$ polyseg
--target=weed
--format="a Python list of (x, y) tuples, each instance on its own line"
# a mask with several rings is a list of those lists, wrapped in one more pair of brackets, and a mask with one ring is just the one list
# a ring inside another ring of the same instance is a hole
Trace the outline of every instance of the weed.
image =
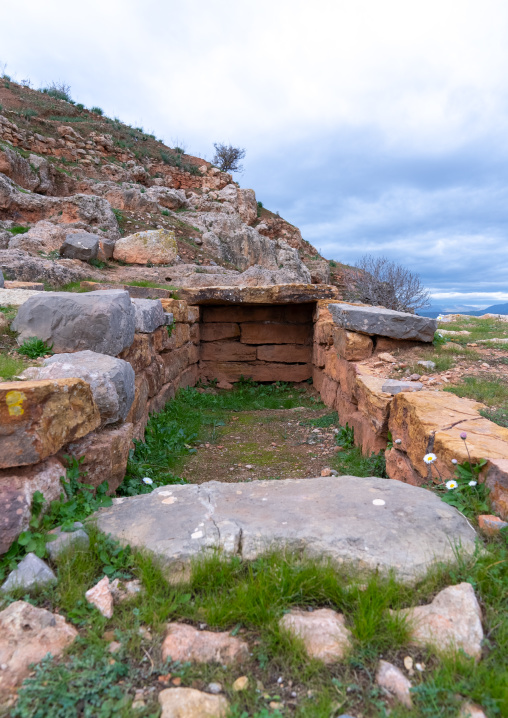
[(34, 359), (54, 353), (52, 351), (53, 345), (48, 346), (46, 342), (36, 337), (31, 337), (28, 339), (24, 340), (22, 344), (18, 347), (16, 351), (21, 354), (32, 359)]
[(76, 105), (76, 109), (80, 110), (78, 111), (83, 111), (85, 109), (84, 104), (81, 103), (77, 103)]
[(3, 380), (7, 381), (20, 374), (26, 367), (26, 366), (23, 360), (0, 353), (0, 376)]
[(166, 209), (162, 210), (161, 209), (161, 214), (164, 216), (170, 216), (170, 212)]
[[(502, 409), (492, 409), (480, 410), (480, 414), (494, 423), (505, 428), (508, 428), (508, 407)], [(0, 370), (0, 374), (2, 374), (1, 368)]]
[(25, 109), (21, 110), (19, 114), (26, 119), (29, 120), (34, 117), (38, 115), (37, 111), (30, 108)]
[(103, 109), (97, 106), (95, 106), (90, 108), (90, 112), (97, 115), (102, 116), (104, 115)]
[(346, 426), (340, 428), (336, 438), (337, 444), (345, 449), (349, 449), (354, 447), (354, 428), (349, 426), (346, 422)]
[(337, 266), (337, 262), (333, 260), (329, 260), (329, 266), (332, 268), (336, 268)]
[(310, 419), (299, 421), (300, 425), (305, 426), (313, 426), (321, 428), (328, 428), (339, 424), (339, 420), (338, 413), (335, 411), (330, 413), (314, 419)]
[(71, 98), (70, 93), (70, 86), (62, 82), (54, 82), (48, 87), (42, 89), (42, 92), (56, 99), (63, 100), (70, 102)]
[(109, 263), (103, 261), (96, 258), (93, 258), (88, 260), (88, 262), (90, 265), (99, 269), (106, 269), (110, 267)]
[(29, 227), (22, 226), (20, 225), (15, 225), (17, 226), (13, 226), (6, 231), (8, 231), (15, 235), (27, 233), (29, 231)]

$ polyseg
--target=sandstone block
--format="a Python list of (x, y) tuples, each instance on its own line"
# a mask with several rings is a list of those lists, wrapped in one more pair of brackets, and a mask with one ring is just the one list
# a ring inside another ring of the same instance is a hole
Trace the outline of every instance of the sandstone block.
[(160, 355), (164, 368), (164, 384), (173, 381), (189, 364), (189, 357), (190, 345), (185, 345), (181, 347)]
[(351, 633), (346, 627), (344, 616), (330, 609), (316, 609), (311, 612), (295, 609), (285, 614), (279, 622), (280, 626), (293, 635), (302, 639), (309, 656), (320, 660), (327, 664), (343, 660), (352, 648)]
[(93, 397), (101, 415), (101, 423), (104, 425), (124, 420), (130, 410), (134, 397), (134, 383), (135, 375), (132, 366), (124, 360), (91, 351), (87, 350), (74, 353), (58, 354), (45, 359), (42, 367), (31, 367), (22, 374), (34, 380), (47, 380), (77, 377), (88, 383), (91, 388)]
[(283, 308), (279, 306), (243, 306), (239, 305), (221, 306), (205, 306), (202, 307), (202, 319), (203, 323), (232, 323), (255, 322), (283, 322)]
[(341, 374), (341, 364), (344, 360), (340, 359), (334, 346), (333, 345), (327, 349), (325, 353), (325, 358), (324, 373), (337, 382), (340, 382)]
[(65, 648), (71, 644), (78, 635), (77, 630), (65, 621), (64, 617), (22, 601), (16, 601), (0, 612), (0, 664), (7, 667), (1, 671), (0, 682), (0, 699), (5, 699), (16, 689), (29, 674), (31, 664), (39, 663), (48, 653), (55, 657), (61, 655)]
[(201, 330), (202, 325), (198, 323), (195, 323), (190, 325), (190, 341), (195, 344), (199, 344), (201, 340), (200, 336)]
[(18, 343), (35, 336), (53, 345), (54, 351), (58, 353), (88, 350), (115, 356), (131, 345), (134, 337), (135, 321), (134, 309), (129, 296), (126, 291), (105, 290), (86, 293), (50, 292), (38, 292), (22, 304), (11, 327), (15, 331), (19, 333)]
[(221, 361), (225, 362), (232, 361), (252, 361), (256, 360), (256, 347), (243, 344), (238, 341), (216, 341), (202, 344), (200, 348), (200, 358), (204, 361)]
[[(120, 353), (119, 358), (129, 363), (136, 374), (140, 372), (151, 364), (155, 357), (155, 352), (154, 348), (155, 340), (146, 334), (136, 333), (130, 346)], [(163, 327), (160, 331), (165, 332), (167, 337), (167, 331)]]
[(182, 300), (178, 300), (174, 299), (165, 298), (160, 300), (162, 305), (165, 312), (173, 313), (174, 322), (186, 322), (188, 314), (188, 306), (186, 302)]
[(169, 334), (167, 326), (163, 326), (155, 330), (150, 336), (151, 345), (154, 352), (159, 354), (170, 349), (171, 349), (171, 338)]
[(268, 344), (257, 347), (257, 359), (262, 361), (290, 363), (310, 363), (312, 358), (312, 347), (299, 344), (278, 344), (272, 345)]
[(118, 239), (115, 244), (113, 255), (113, 259), (123, 261), (132, 264), (138, 264), (145, 265), (149, 263), (158, 265), (171, 263), (177, 257), (177, 246), (174, 231), (162, 229), (150, 230), (140, 232)]
[(161, 718), (225, 718), (229, 713), (229, 703), (225, 697), (221, 695), (213, 695), (190, 688), (171, 688), (163, 690), (159, 693), (158, 699), (162, 710), (161, 714)]
[(86, 232), (67, 234), (65, 240), (60, 248), (60, 255), (65, 258), (86, 261), (97, 258), (100, 240), (100, 236)]
[(504, 519), (508, 519), (508, 458), (503, 459), (490, 459), (481, 472), (480, 479), (485, 482), (490, 491), (489, 497), (492, 503), (494, 510)]
[(199, 361), (199, 371), (201, 376), (208, 379), (215, 378), (232, 382), (238, 381), (241, 376), (251, 378), (255, 381), (277, 381), (298, 382), (305, 381), (312, 376), (312, 366), (308, 364), (284, 364), (273, 362), (217, 362)]
[(364, 306), (334, 303), (329, 305), (330, 312), (337, 325), (346, 329), (370, 335), (386, 336), (391, 338), (427, 342), (432, 342), (437, 328), (437, 320), (374, 306)]
[(37, 463), (56, 453), (63, 445), (92, 431), (100, 424), (100, 413), (94, 401), (90, 386), (81, 379), (50, 380), (19, 382), (6, 382), (0, 385), (0, 469)]
[(312, 352), (312, 362), (315, 367), (321, 368), (325, 366), (326, 358), (326, 350), (325, 345), (318, 344), (317, 342), (314, 342)]
[(315, 323), (314, 328), (314, 342), (322, 345), (329, 346), (333, 343), (333, 332), (336, 327), (335, 323), (330, 319), (328, 320), (319, 320)]
[(160, 300), (142, 299), (131, 299), (135, 314), (135, 331), (142, 333), (153, 333), (158, 327), (165, 326), (166, 322), (162, 305)]
[(508, 528), (508, 523), (501, 520), (498, 516), (492, 515), (479, 515), (478, 518), (478, 523), (481, 530), (487, 535), (491, 536), (495, 536), (502, 529)]
[(314, 365), (312, 373), (313, 385), (316, 390), (320, 393), (324, 377), (324, 374), (322, 370), (315, 366)]
[(320, 391), (320, 395), (323, 402), (327, 406), (332, 408), (336, 408), (336, 404), (337, 392), (339, 388), (339, 384), (327, 375), (325, 374), (322, 378)]
[(227, 323), (214, 322), (216, 323), (203, 323), (200, 329), (201, 342), (209, 342), (236, 338), (240, 338), (240, 327), (238, 323), (229, 322)]
[(343, 359), (350, 361), (358, 361), (369, 358), (373, 351), (373, 341), (369, 336), (338, 327), (334, 327), (333, 332), (333, 340), (336, 351)]
[(465, 653), (477, 659), (481, 656), (481, 643), (483, 639), (482, 619), (481, 610), (475, 595), (474, 589), (470, 583), (465, 582), (448, 587), (439, 592), (430, 604), (413, 608), (401, 609), (398, 613), (407, 618), (411, 626), (411, 641), (416, 645), (429, 645), (439, 652), (462, 649)]
[(63, 465), (54, 456), (45, 461), (29, 466), (0, 470), (0, 501), (2, 508), (0, 515), (0, 554), (5, 553), (13, 541), (18, 537), (20, 533), (28, 528), (31, 515), (32, 498), (35, 491), (42, 492), (47, 506), (54, 500), (58, 499), (62, 490), (60, 478), (66, 476), (66, 471)]
[(417, 472), (416, 472), (406, 454), (394, 448), (391, 448), (385, 452), (386, 466), (386, 472), (390, 479), (397, 480), (415, 486), (421, 486), (424, 481), (423, 477)]
[(388, 430), (388, 423), (391, 401), (391, 397), (386, 394), (383, 389), (383, 384), (385, 380), (383, 378), (367, 375), (358, 375), (356, 379), (356, 396), (358, 403), (358, 408), (370, 421), (376, 430), (385, 434)]
[(193, 364), (180, 373), (175, 380), (175, 389), (179, 389), (184, 388), (195, 385), (198, 379), (199, 372), (197, 364)]
[[(485, 458), (502, 459), (508, 455), (508, 430), (495, 424), (480, 416), (478, 412), (482, 405), (468, 399), (458, 397), (448, 392), (419, 391), (414, 393), (402, 392), (394, 397), (390, 412), (389, 429), (394, 437), (401, 439), (401, 443), (415, 470), (423, 477), (427, 477), (428, 467), (423, 461), (423, 456), (431, 450), (437, 457), (436, 466), (444, 477), (448, 478), (454, 473), (453, 458), (462, 463), (468, 460), (468, 453), (460, 434), (466, 432), (468, 446), (472, 461), (476, 463)], [(433, 446), (430, 442), (433, 437)]]
[(169, 343), (171, 349), (176, 349), (182, 346), (190, 341), (190, 326), (185, 323), (174, 323), (173, 328)]
[(142, 373), (135, 377), (135, 390), (134, 399), (129, 412), (126, 418), (126, 423), (137, 424), (144, 414), (148, 403), (148, 384), (146, 376)]
[(170, 382), (163, 385), (159, 392), (153, 397), (152, 397), (148, 403), (148, 413), (150, 414), (162, 412), (167, 402), (173, 399), (175, 395), (175, 382)]
[(310, 328), (305, 325), (297, 325), (253, 322), (241, 324), (241, 342), (248, 344), (311, 344), (311, 335)]
[(10, 572), (6, 580), (1, 587), (2, 592), (8, 592), (17, 589), (24, 589), (29, 590), (37, 586), (44, 585), (57, 581), (56, 576), (46, 563), (33, 553), (28, 553), (20, 562), (15, 570)]
[(114, 491), (122, 482), (124, 478), (130, 449), (132, 448), (132, 441), (134, 428), (132, 423), (125, 423), (118, 427), (96, 432), (92, 432), (83, 438), (67, 445), (61, 453), (85, 458), (80, 469), (87, 472), (84, 482), (94, 487), (100, 485), (103, 481), (107, 481), (110, 493)]
[(166, 635), (162, 645), (162, 661), (169, 660), (183, 662), (189, 661), (203, 663), (214, 662), (225, 665), (232, 665), (247, 660), (249, 655), (249, 649), (247, 643), (238, 638), (232, 636), (227, 632), (200, 631), (187, 624), (169, 622)]
[(186, 319), (187, 323), (192, 324), (199, 322), (200, 316), (200, 306), (187, 306), (187, 314)]
[(162, 354), (161, 356), (156, 355), (149, 367), (146, 368), (143, 372), (147, 380), (148, 386), (148, 394), (151, 399), (154, 396), (159, 392), (166, 380), (165, 376), (166, 372)]

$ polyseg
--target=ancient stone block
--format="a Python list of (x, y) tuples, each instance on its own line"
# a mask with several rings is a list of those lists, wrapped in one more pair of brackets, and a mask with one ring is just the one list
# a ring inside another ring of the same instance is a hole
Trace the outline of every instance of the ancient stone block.
[(362, 306), (343, 303), (329, 304), (330, 313), (337, 325), (346, 329), (371, 335), (385, 336), (397, 339), (414, 340), (425, 342), (432, 342), (437, 326), (437, 320), (407, 313), (399, 312), (375, 306)]
[(203, 323), (232, 323), (255, 322), (283, 322), (283, 317), (282, 307), (276, 306), (243, 306), (239, 305), (221, 306), (205, 306), (201, 307)]
[(166, 381), (165, 374), (166, 374), (164, 361), (163, 360), (163, 355), (156, 355), (150, 366), (143, 370), (148, 383), (148, 393), (150, 398), (157, 394)]
[(81, 437), (94, 430), (100, 423), (100, 413), (94, 401), (90, 386), (81, 379), (60, 379), (52, 380), (17, 382), (6, 382), (0, 385), (0, 469), (36, 463), (54, 454), (67, 442)]
[(159, 299), (131, 299), (132, 304), (135, 312), (135, 331), (142, 333), (152, 333), (159, 327), (166, 325), (165, 312)]
[(328, 346), (333, 343), (333, 330), (337, 327), (332, 320), (320, 320), (315, 323), (314, 328), (314, 342), (319, 344)]
[(258, 323), (254, 322), (241, 324), (241, 342), (248, 344), (311, 344), (311, 335), (310, 328), (305, 325), (265, 323)]
[(268, 344), (257, 347), (257, 359), (262, 361), (277, 362), (293, 363), (297, 362), (302, 363), (307, 363), (311, 362), (312, 356), (312, 347), (308, 345), (294, 344), (278, 344), (272, 345)]
[(504, 519), (508, 519), (508, 458), (503, 459), (490, 459), (487, 464), (483, 469), (480, 476), (480, 480), (484, 481), (490, 490), (489, 498), (495, 511)]
[(175, 323), (173, 326), (173, 330), (171, 335), (169, 344), (171, 349), (176, 349), (180, 347), (186, 343), (190, 341), (190, 325), (183, 323)]
[(35, 336), (51, 345), (56, 353), (89, 350), (115, 357), (132, 344), (134, 336), (135, 320), (134, 309), (127, 291), (105, 290), (86, 293), (50, 292), (38, 292), (22, 304), (12, 325), (14, 331), (19, 332), (18, 343)]
[(298, 382), (305, 381), (311, 377), (312, 373), (312, 366), (309, 364), (283, 364), (272, 362), (267, 363), (261, 362), (212, 362), (200, 361), (199, 366), (200, 375), (208, 379), (219, 378), (217, 379), (233, 382), (237, 381), (242, 376), (251, 378), (255, 381), (277, 381)]
[(198, 362), (200, 357), (199, 355), (200, 353), (200, 347), (197, 345), (190, 343), (186, 345), (188, 349), (189, 360), (189, 364), (193, 364)]
[(256, 359), (256, 347), (243, 344), (238, 341), (216, 341), (203, 343), (200, 348), (200, 358), (204, 361), (252, 361)]
[(172, 381), (189, 365), (189, 357), (190, 345), (187, 344), (177, 349), (164, 353), (159, 356), (163, 362), (164, 368), (164, 383)]
[(399, 350), (405, 350), (417, 347), (421, 347), (422, 343), (417, 341), (401, 340), (381, 336), (377, 336), (375, 339), (374, 355), (386, 352), (390, 353)]
[(135, 377), (135, 384), (134, 399), (128, 414), (126, 417), (125, 421), (129, 423), (136, 424), (142, 417), (145, 413), (148, 401), (148, 382), (146, 376), (142, 373)]
[(173, 314), (174, 322), (186, 322), (188, 315), (188, 306), (185, 301), (165, 298), (160, 300), (162, 305), (165, 312), (169, 312)]
[(325, 352), (325, 360), (324, 371), (326, 375), (327, 375), (335, 381), (340, 383), (341, 371), (341, 361), (334, 346), (330, 346)]
[(175, 389), (179, 389), (187, 387), (191, 387), (195, 385), (198, 379), (198, 375), (199, 373), (197, 364), (193, 364), (184, 370), (183, 370), (174, 381)]
[(0, 470), (0, 501), (2, 508), (0, 515), (0, 554), (6, 552), (11, 544), (21, 532), (28, 528), (31, 516), (32, 496), (37, 491), (42, 493), (48, 506), (51, 501), (58, 499), (62, 490), (61, 477), (65, 478), (66, 472), (63, 464), (53, 456), (45, 461), (31, 466)]
[(367, 335), (354, 332), (338, 327), (334, 327), (333, 332), (333, 339), (335, 348), (338, 354), (344, 359), (350, 361), (359, 361), (367, 358), (371, 356), (373, 349), (373, 340)]
[(415, 381), (405, 381), (394, 379), (384, 379), (382, 386), (382, 390), (388, 394), (394, 395), (398, 394), (402, 392), (410, 392), (421, 391), (423, 388), (423, 384), (419, 382)]
[(175, 395), (175, 382), (170, 382), (163, 385), (159, 392), (148, 401), (148, 413), (150, 414), (162, 412), (167, 402), (173, 399)]
[(387, 396), (382, 388), (384, 379), (380, 377), (376, 377), (368, 375), (358, 375), (356, 381), (356, 398), (358, 402), (358, 408), (371, 422), (377, 431), (386, 433), (388, 429), (388, 422), (391, 400), (391, 396)]
[(133, 424), (125, 423), (119, 427), (91, 433), (78, 441), (69, 443), (60, 453), (61, 457), (65, 454), (74, 456), (77, 458), (84, 457), (81, 467), (82, 472), (87, 472), (82, 482), (96, 487), (104, 481), (108, 482), (109, 492), (114, 492), (124, 479), (130, 448), (132, 448)]
[(325, 366), (326, 356), (326, 350), (325, 345), (319, 344), (314, 341), (312, 352), (312, 362), (314, 366), (321, 368)]
[(195, 344), (199, 344), (201, 340), (201, 337), (200, 337), (202, 325), (198, 323), (195, 323), (190, 325), (190, 341)]
[(210, 322), (201, 324), (200, 333), (201, 341), (208, 342), (236, 338), (240, 338), (240, 324), (231, 322), (226, 323), (214, 322), (215, 323)]
[(162, 326), (155, 330), (150, 336), (151, 345), (154, 352), (159, 354), (170, 349), (171, 349), (171, 338), (168, 332), (168, 326)]
[(186, 319), (187, 323), (192, 324), (199, 322), (200, 316), (200, 306), (187, 306), (187, 312)]
[(336, 403), (337, 391), (339, 387), (338, 383), (331, 378), (325, 374), (322, 380), (320, 389), (319, 389), (322, 401), (328, 406), (335, 409)]
[(424, 479), (419, 473), (414, 470), (410, 461), (404, 452), (400, 451), (395, 448), (391, 448), (385, 452), (386, 466), (386, 472), (389, 478), (416, 486), (420, 486), (424, 483)]
[(314, 365), (312, 375), (314, 388), (319, 392), (321, 391), (322, 383), (323, 383), (324, 375), (323, 371)]
[(134, 398), (134, 384), (135, 374), (131, 365), (122, 359), (86, 350), (74, 353), (58, 354), (45, 359), (43, 367), (31, 367), (22, 374), (34, 380), (70, 378), (74, 377), (82, 379), (90, 385), (94, 399), (101, 415), (101, 423), (104, 425), (124, 420), (129, 411)]
[(132, 367), (136, 374), (140, 373), (143, 369), (149, 366), (152, 362), (154, 358), (154, 354), (153, 343), (149, 335), (145, 334), (137, 333), (134, 337), (132, 344), (126, 349), (120, 353), (119, 357), (129, 363)]

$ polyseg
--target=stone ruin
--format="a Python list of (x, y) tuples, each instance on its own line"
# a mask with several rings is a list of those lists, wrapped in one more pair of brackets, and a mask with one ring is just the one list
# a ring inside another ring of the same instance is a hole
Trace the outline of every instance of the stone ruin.
[(468, 460), (460, 433), (466, 430), (472, 461), (489, 460), (481, 477), (490, 486), (493, 505), (501, 517), (508, 518), (508, 431), (482, 417), (477, 403), (446, 393), (429, 390), (411, 391), (407, 384), (374, 376), (365, 361), (376, 354), (434, 340), (436, 320), (374, 307), (345, 303), (338, 298), (338, 288), (324, 285), (282, 285), (263, 287), (213, 287), (179, 290), (180, 299), (173, 299), (169, 290), (134, 287), (114, 288), (84, 281), (85, 293), (37, 292), (25, 294), (12, 327), (22, 339), (34, 335), (53, 345), (54, 355), (24, 372), (23, 381), (0, 382), (0, 552), (5, 552), (13, 540), (29, 525), (33, 492), (40, 491), (48, 502), (59, 497), (64, 455), (83, 456), (88, 483), (96, 486), (107, 480), (111, 493), (122, 483), (133, 438), (142, 441), (149, 415), (160, 411), (180, 387), (193, 386), (201, 379), (235, 383), (241, 376), (258, 381), (313, 382), (324, 403), (338, 412), (340, 423), (354, 428), (355, 441), (366, 455), (386, 450), (390, 433), (394, 443), (386, 452), (388, 477), (418, 487), (428, 481), (428, 468), (421, 458), (431, 450), (438, 456), (437, 465), (445, 479), (451, 477), (451, 459)]

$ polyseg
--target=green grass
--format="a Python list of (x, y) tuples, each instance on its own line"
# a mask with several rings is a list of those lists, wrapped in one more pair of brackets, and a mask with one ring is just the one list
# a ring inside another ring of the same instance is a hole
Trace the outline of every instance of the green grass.
[(447, 337), (455, 343), (473, 343), (479, 340), (494, 338), (508, 337), (508, 323), (492, 319), (482, 319), (475, 317), (465, 317), (459, 321), (439, 323), (439, 328), (448, 330), (459, 331), (466, 330), (471, 333), (468, 335)]
[(498, 407), (503, 408), (508, 411), (508, 383), (501, 378), (495, 375), (485, 376), (464, 376), (460, 384), (444, 387), (444, 390), (455, 394), (460, 397), (466, 397), (485, 404), (490, 407)]
[(335, 411), (317, 418), (313, 419), (304, 420), (300, 421), (300, 425), (305, 426), (312, 426), (320, 428), (328, 428), (334, 426), (339, 426), (339, 420), (338, 413)]
[(137, 280), (135, 281), (129, 281), (128, 286), (144, 287), (149, 288), (157, 288), (170, 290), (174, 290), (179, 289), (169, 284), (164, 284), (155, 282), (148, 280)]
[(375, 476), (381, 478), (387, 478), (384, 452), (377, 454), (372, 453), (370, 457), (364, 456), (360, 447), (356, 446), (337, 453), (331, 461), (331, 468), (335, 469), (340, 475), (350, 475), (360, 477), (366, 477)]
[(6, 231), (8, 231), (14, 235), (23, 234), (28, 232), (29, 231), (29, 227), (19, 225), (17, 226), (13, 226), (9, 229)]
[[(300, 406), (311, 406), (315, 408), (324, 408), (320, 402), (290, 385), (279, 383), (267, 385), (258, 385), (247, 380), (236, 384), (233, 390), (219, 393), (200, 393), (194, 387), (181, 390), (173, 400), (167, 403), (164, 410), (150, 418), (145, 434), (145, 443), (135, 442), (136, 447), (129, 460), (125, 479), (119, 489), (120, 494), (130, 495), (151, 491), (153, 486), (184, 482), (173, 473), (178, 469), (183, 458), (196, 450), (193, 445), (199, 440), (216, 438), (218, 427), (223, 426), (231, 412), (271, 409), (288, 409)], [(152, 479), (153, 485), (145, 485), (141, 480), (146, 477)]]
[(13, 357), (0, 353), (0, 377), (7, 381), (20, 374), (27, 366), (25, 362), (21, 359)]
[[(68, 718), (85, 715), (130, 716), (129, 707), (136, 689), (161, 685), (158, 679), (169, 672), (181, 680), (181, 685), (204, 689), (210, 681), (220, 682), (232, 708), (231, 716), (276, 716), (268, 707), (270, 700), (283, 701), (280, 715), (301, 718), (328, 718), (344, 713), (369, 717), (386, 716), (389, 705), (373, 678), (380, 658), (400, 664), (406, 654), (425, 664), (425, 671), (412, 677), (414, 708), (411, 712), (395, 704), (390, 715), (396, 718), (456, 718), (464, 697), (481, 705), (490, 718), (500, 718), (508, 713), (508, 535), (488, 542), (474, 557), (459, 557), (456, 565), (438, 565), (413, 586), (399, 583), (394, 577), (360, 572), (345, 564), (338, 566), (276, 549), (250, 562), (217, 553), (194, 561), (188, 582), (170, 585), (156, 561), (144, 552), (124, 552), (120, 557), (116, 546), (90, 526), (90, 549), (65, 553), (54, 567), (59, 583), (32, 594), (31, 601), (50, 610), (57, 610), (80, 629), (81, 636), (60, 660), (46, 659), (23, 685), (13, 718), (34, 718), (47, 715)], [(409, 626), (389, 611), (429, 602), (443, 587), (463, 581), (471, 582), (481, 605), (486, 638), (481, 662), (476, 663), (462, 654), (439, 655), (432, 649), (409, 646)], [(210, 630), (226, 630), (247, 641), (253, 654), (244, 666), (225, 667), (218, 664), (163, 664), (159, 647), (168, 621), (183, 620), (196, 625), (204, 622)], [(323, 607), (341, 612), (352, 635), (352, 652), (343, 662), (328, 666), (307, 657), (302, 645), (279, 628), (279, 619), (293, 607), (313, 609)], [(113, 619), (106, 619), (84, 600), (84, 592), (98, 581), (107, 565), (114, 565), (116, 576), (139, 578), (144, 590), (126, 603), (116, 604)], [(147, 693), (146, 706), (136, 716), (159, 716), (155, 693)], [(236, 694), (230, 686), (239, 675), (249, 676), (250, 688)], [(122, 646), (114, 658), (106, 650), (111, 634)], [(291, 690), (297, 694), (293, 711), (286, 706)], [(149, 637), (140, 635), (141, 626), (150, 631)], [(263, 690), (256, 690), (256, 681), (263, 683)]]

